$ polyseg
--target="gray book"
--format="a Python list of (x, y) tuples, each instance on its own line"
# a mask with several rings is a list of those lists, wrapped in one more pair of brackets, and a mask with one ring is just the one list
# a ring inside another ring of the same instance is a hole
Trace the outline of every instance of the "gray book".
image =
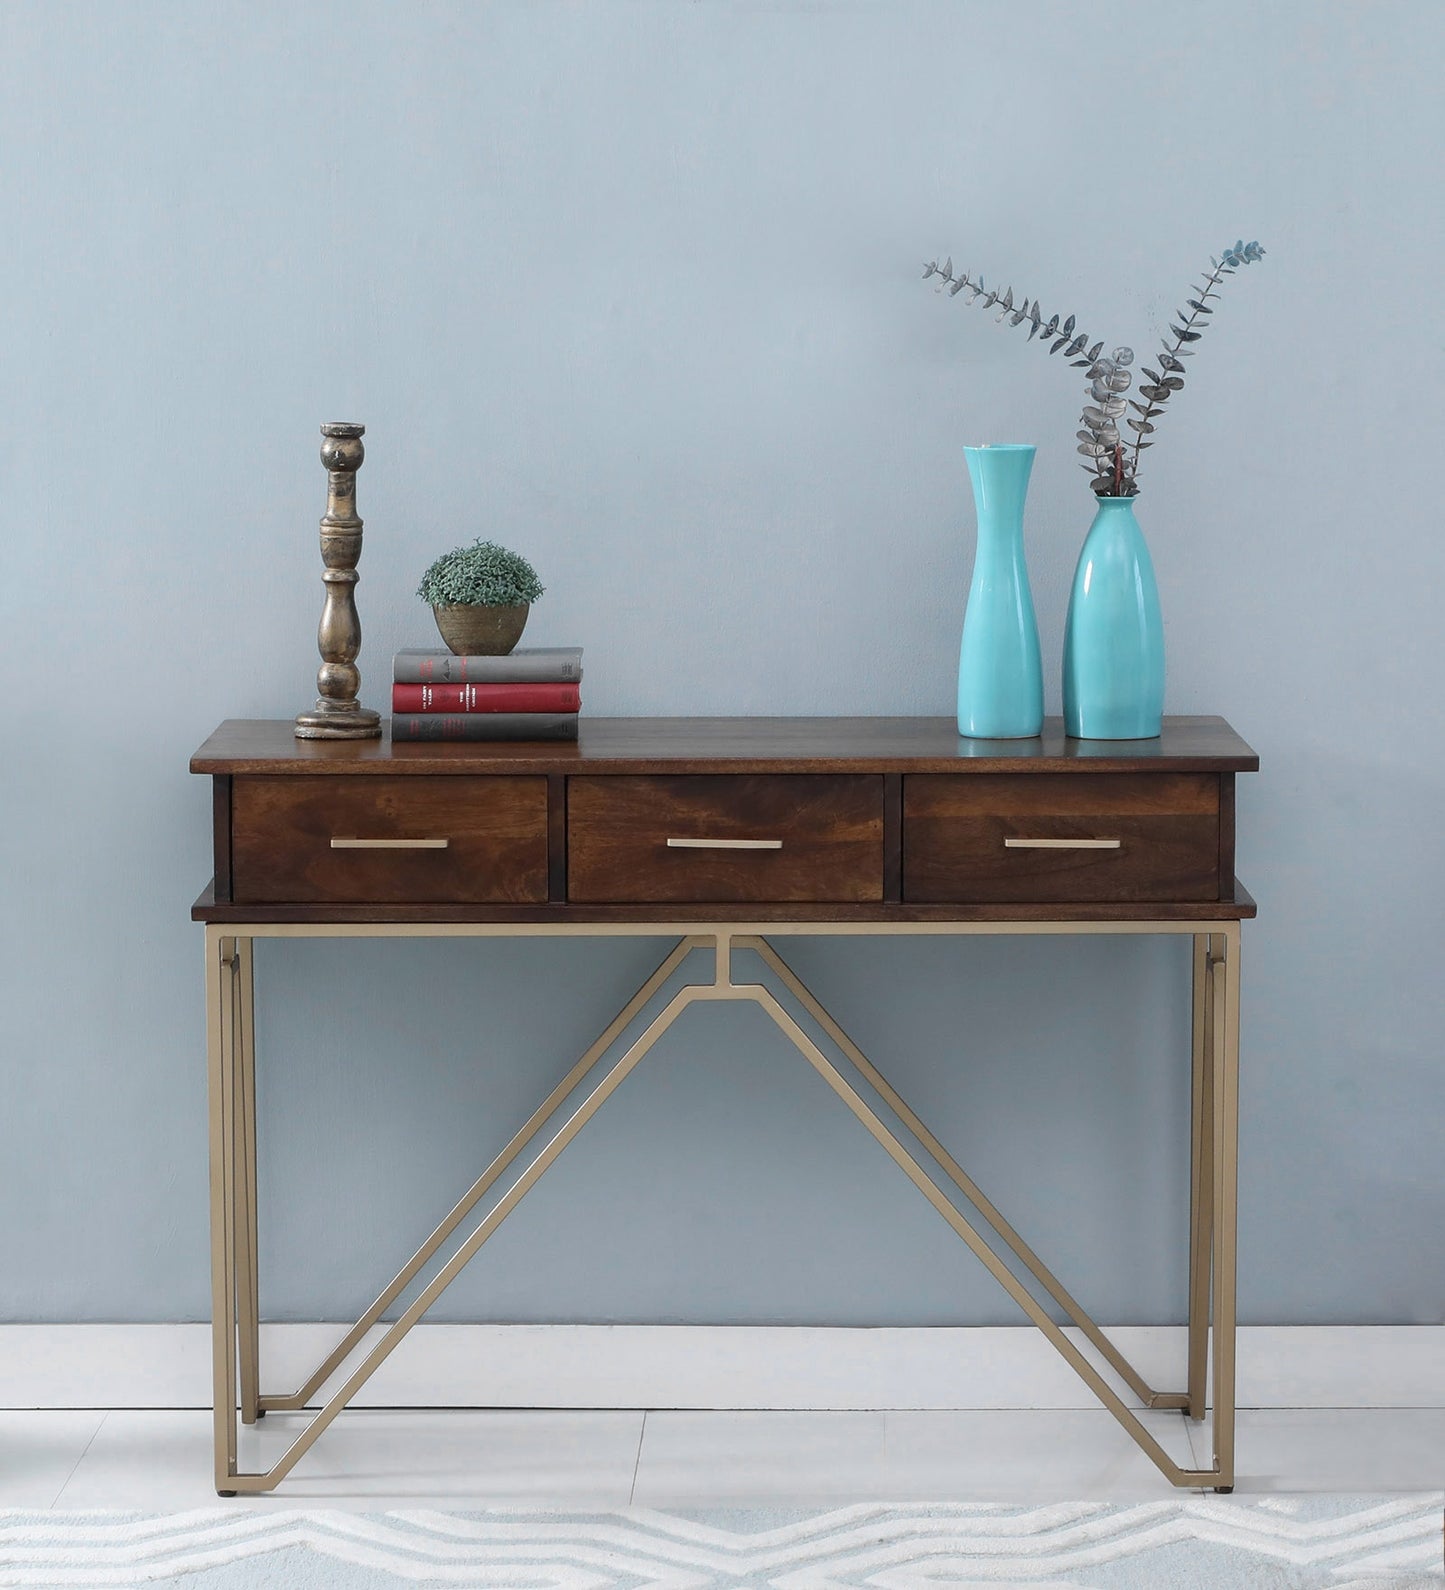
[(529, 740), (570, 741), (578, 739), (578, 713), (480, 713), (460, 714), (431, 713), (396, 715), (391, 718), (392, 742), (438, 741)]
[(455, 684), (486, 682), (574, 682), (582, 679), (581, 647), (538, 648), (515, 648), (510, 654), (495, 656), (459, 656), (445, 649), (404, 649), (394, 655), (394, 683)]

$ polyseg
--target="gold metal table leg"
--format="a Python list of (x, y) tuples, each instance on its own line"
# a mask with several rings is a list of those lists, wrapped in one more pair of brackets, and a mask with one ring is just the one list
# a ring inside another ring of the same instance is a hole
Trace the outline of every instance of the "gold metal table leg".
[(1188, 1319), (1188, 1409), (1191, 1420), (1203, 1421), (1206, 1411), (1212, 1262), (1214, 1067), (1215, 1032), (1213, 983), (1214, 935), (1197, 933), (1192, 940), (1193, 966), (1190, 1241)]
[[(370, 1348), (354, 1370), (313, 1417), (272, 1468), (264, 1473), (235, 1473), (233, 1456), (224, 1494), (268, 1492), (286, 1477), (338, 1414), (383, 1363), (409, 1331), (484, 1246), (568, 1146), (686, 1008), (697, 999), (712, 994), (711, 986), (688, 985), (678, 991), (603, 1076), (440, 1270)], [(234, 1422), (228, 1418), (226, 1436), (234, 1453)], [(220, 1472), (221, 1436), (218, 1429), (217, 1460)]]
[(258, 1416), (259, 1340), (257, 1184), (256, 1175), (254, 1007), (253, 941), (239, 936), (234, 942), (234, 1036), (236, 1097), (234, 1123), (238, 1208), (236, 1226), (236, 1272), (240, 1410), (243, 1424), (254, 1424)]
[[(1225, 1494), (1234, 1486), (1237, 1177), (1240, 925), (1211, 923), (1211, 932), (1193, 934), (1196, 950), (1195, 1089), (1191, 1239), (1189, 1368), (1191, 1389), (1187, 1394), (1154, 1393), (1039, 1260), (841, 1028), (761, 937), (749, 941), (818, 1023), (1007, 1246), (1147, 1406), (1204, 1410), (1204, 1372), (1211, 1335), (1214, 1354), (1213, 1466), (1206, 1470), (1183, 1469), (1168, 1460), (1133, 1414), (1085, 1368), (1075, 1350), (1011, 1277), (969, 1242), (994, 1275), (1174, 1485), (1205, 1485)], [(969, 1238), (930, 1196), (960, 1237)]]
[(1217, 1492), (1232, 1492), (1235, 1478), (1237, 1191), (1240, 927), (1235, 922), (1216, 935), (1216, 950), (1211, 963), (1215, 1038), (1213, 1172), (1214, 1181), (1213, 1218), (1213, 1457)]
[(237, 1441), (236, 1431), (235, 1140), (235, 939), (211, 924), (205, 933), (208, 1068), (212, 1309), (212, 1349), (215, 1485), (221, 1495), (236, 1495)]
[[(1233, 1488), (1234, 1350), (1239, 926), (1232, 924), (1158, 927), (1158, 931), (1192, 931), (1195, 950), (1189, 1393), (1154, 1393), (771, 946), (760, 929), (690, 925), (674, 948), (302, 1387), (288, 1397), (259, 1397), (259, 1408), (300, 1408), (343, 1367), (381, 1316), (465, 1219), (525, 1153), (694, 947), (714, 949), (713, 982), (686, 984), (670, 998), (544, 1143), (443, 1266), (376, 1341), (268, 1472), (237, 1473), (236, 1447), (238, 1331), (243, 1420), (256, 1373), (254, 1056), (249, 929), (207, 928), (207, 1002), (211, 1113), (211, 1205), (216, 1484), (221, 1494), (262, 1493), (278, 1485), (687, 1007), (702, 1001), (739, 1000), (758, 1004), (1173, 1485)], [(942, 1174), (1145, 1405), (1202, 1411), (1202, 1370), (1195, 1360), (1213, 1283), (1214, 1465), (1206, 1471), (1174, 1463), (1124, 1400), (1043, 1307), (898, 1134), (767, 987), (734, 981), (733, 947), (753, 949)], [(394, 930), (383, 924), (358, 924), (335, 932), (383, 936)], [(1039, 924), (1039, 932), (1068, 932), (1071, 924)], [(1121, 931), (1152, 931), (1154, 925), (1130, 924)]]

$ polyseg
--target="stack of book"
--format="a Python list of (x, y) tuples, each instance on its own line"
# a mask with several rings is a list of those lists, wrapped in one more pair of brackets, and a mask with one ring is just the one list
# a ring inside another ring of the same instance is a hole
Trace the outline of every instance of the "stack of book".
[(581, 647), (562, 648), (519, 648), (502, 656), (461, 656), (446, 650), (407, 649), (395, 654), (391, 729), (394, 742), (441, 740), (577, 740), (580, 707)]

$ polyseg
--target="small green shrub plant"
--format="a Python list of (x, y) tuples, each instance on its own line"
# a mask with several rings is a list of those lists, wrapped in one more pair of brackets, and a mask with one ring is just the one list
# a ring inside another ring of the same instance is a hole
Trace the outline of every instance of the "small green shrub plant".
[(511, 606), (535, 602), (545, 591), (531, 563), (524, 557), (492, 541), (479, 539), (470, 545), (456, 548), (436, 559), (424, 574), (416, 594), (429, 605)]

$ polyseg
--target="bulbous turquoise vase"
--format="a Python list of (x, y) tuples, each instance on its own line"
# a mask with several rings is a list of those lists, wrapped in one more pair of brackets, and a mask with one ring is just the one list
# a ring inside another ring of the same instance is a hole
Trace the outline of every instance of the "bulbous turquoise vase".
[(1074, 577), (1065, 630), (1063, 668), (1063, 703), (1066, 735), (1086, 739), (1127, 740), (1152, 738), (1160, 735), (1164, 694), (1164, 652), (1163, 627), (1156, 580), (1146, 542), (1134, 516), (1134, 497), (1098, 497), (1096, 515), (1084, 542)]
[(958, 729), (961, 736), (986, 739), (1032, 737), (1040, 733), (1044, 714), (1039, 637), (1024, 558), (1023, 533), (1024, 503), (1036, 448), (1026, 445), (996, 445), (964, 448), (977, 510), (977, 546), (961, 641), (958, 686)]

